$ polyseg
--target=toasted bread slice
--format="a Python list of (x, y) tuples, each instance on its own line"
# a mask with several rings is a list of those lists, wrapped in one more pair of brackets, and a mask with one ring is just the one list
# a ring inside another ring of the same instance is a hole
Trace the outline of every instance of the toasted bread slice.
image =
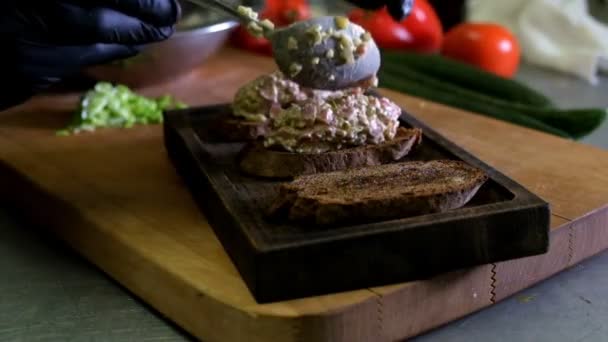
[(226, 115), (212, 121), (204, 130), (204, 139), (208, 141), (223, 142), (243, 142), (252, 141), (264, 136), (269, 132), (269, 124), (266, 122), (260, 122), (248, 121), (232, 115)]
[(269, 210), (271, 216), (278, 217), (286, 217), (290, 220), (312, 221), (320, 225), (348, 222), (357, 222), (392, 219), (444, 211), (461, 207), (469, 201), (487, 179), (486, 175), (479, 169), (470, 166), (464, 162), (448, 160), (438, 160), (426, 162), (402, 162), (343, 171), (303, 176), (281, 186), (279, 195)]
[(239, 165), (243, 171), (251, 175), (270, 178), (288, 178), (303, 175), (342, 170), (366, 166), (379, 165), (396, 161), (408, 154), (411, 150), (421, 142), (423, 132), (419, 129), (408, 129), (401, 127), (393, 140), (377, 145), (369, 145), (321, 153), (296, 153), (280, 151), (265, 148), (261, 142), (256, 142), (245, 148)]

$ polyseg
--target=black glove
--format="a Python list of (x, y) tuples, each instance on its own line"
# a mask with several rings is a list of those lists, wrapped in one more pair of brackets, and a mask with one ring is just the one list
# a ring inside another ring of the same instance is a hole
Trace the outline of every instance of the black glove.
[(176, 0), (3, 0), (0, 6), (0, 70), (5, 86), (0, 94), (0, 110), (21, 103), (37, 92), (86, 67), (132, 56), (138, 53), (138, 45), (165, 40), (175, 31), (173, 27), (180, 14), (180, 9)]
[(378, 9), (384, 6), (387, 6), (389, 12), (394, 19), (400, 21), (405, 18), (409, 15), (412, 9), (415, 0), (384, 0), (380, 1), (374, 0), (347, 0), (355, 5), (364, 9), (373, 10)]

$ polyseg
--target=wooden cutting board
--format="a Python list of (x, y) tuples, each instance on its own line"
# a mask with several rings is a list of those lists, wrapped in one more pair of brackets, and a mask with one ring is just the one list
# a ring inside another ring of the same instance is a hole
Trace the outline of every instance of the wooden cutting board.
[[(52, 132), (65, 124), (77, 98), (77, 94), (41, 97), (0, 115), (0, 194), (5, 203), (21, 211), (26, 218), (51, 230), (116, 280), (198, 338), (209, 341), (392, 341), (410, 337), (490, 305), (524, 288), (574, 264), (608, 247), (608, 152), (501, 122), (387, 91), (387, 95), (445, 136), (551, 203), (553, 213), (551, 247), (547, 254), (453, 272), (428, 280), (262, 305), (256, 303), (225, 252), (169, 162), (163, 148), (161, 127), (144, 127), (126, 131), (110, 130), (73, 137), (55, 137)], [(193, 105), (227, 102), (242, 83), (273, 68), (270, 60), (225, 50), (192, 74), (171, 84), (139, 90), (149, 96), (170, 92)]]

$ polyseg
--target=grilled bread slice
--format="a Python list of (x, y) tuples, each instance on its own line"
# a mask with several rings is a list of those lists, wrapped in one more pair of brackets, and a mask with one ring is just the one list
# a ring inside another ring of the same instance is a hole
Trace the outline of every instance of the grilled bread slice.
[(246, 173), (251, 175), (269, 178), (289, 178), (302, 175), (342, 170), (366, 166), (379, 165), (397, 161), (405, 156), (422, 141), (422, 130), (415, 128), (411, 129), (400, 127), (394, 139), (383, 144), (362, 146), (321, 153), (298, 153), (279, 151), (265, 148), (262, 142), (258, 141), (245, 148), (240, 159), (240, 167)]
[(225, 142), (242, 142), (253, 141), (261, 137), (264, 137), (269, 131), (269, 124), (266, 122), (260, 122), (250, 121), (228, 114), (210, 122), (208, 126), (204, 128), (204, 137), (206, 141)]
[(269, 213), (272, 217), (298, 221), (307, 221), (322, 225), (341, 223), (385, 220), (445, 211), (464, 206), (477, 192), (487, 178), (484, 172), (463, 162), (449, 160), (423, 161), (395, 163), (343, 171), (303, 176), (281, 186), (279, 195), (269, 209)]

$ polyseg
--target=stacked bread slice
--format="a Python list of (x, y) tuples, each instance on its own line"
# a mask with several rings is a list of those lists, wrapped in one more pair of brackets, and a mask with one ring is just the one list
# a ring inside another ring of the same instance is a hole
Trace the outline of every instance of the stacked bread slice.
[[(281, 180), (279, 193), (268, 210), (271, 218), (292, 221), (307, 221), (318, 225), (387, 220), (452, 210), (466, 205), (486, 181), (487, 177), (482, 171), (461, 161), (445, 160), (417, 161), (403, 161), (406, 156), (423, 144), (423, 131), (417, 128), (398, 127), (395, 136), (380, 143), (367, 143), (363, 145), (345, 146), (322, 152), (294, 152), (264, 145), (264, 139), (272, 130), (272, 121), (256, 122), (230, 115), (214, 123), (215, 135), (224, 137), (225, 142), (246, 142), (238, 161), (241, 171), (250, 176)], [(270, 113), (262, 113), (269, 118)]]

